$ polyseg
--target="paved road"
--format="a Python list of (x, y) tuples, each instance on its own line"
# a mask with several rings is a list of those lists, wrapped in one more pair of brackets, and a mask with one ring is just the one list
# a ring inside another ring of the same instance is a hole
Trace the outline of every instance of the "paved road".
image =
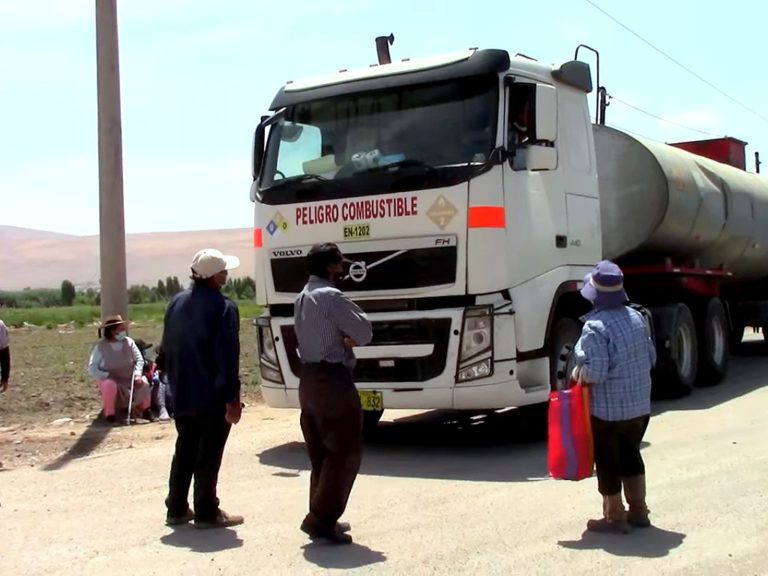
[(623, 536), (584, 534), (584, 521), (601, 509), (594, 479), (573, 483), (548, 480), (541, 426), (523, 412), (460, 420), (447, 414), (403, 415), (383, 424), (378, 440), (368, 448), (346, 519), (353, 523), (354, 546), (310, 545), (298, 528), (306, 507), (308, 470), (295, 412), (253, 407), (233, 432), (221, 474), (220, 493), (224, 509), (247, 516), (246, 524), (235, 530), (197, 532), (190, 527), (174, 531), (163, 526), (163, 498), (173, 439), (172, 429), (158, 425), (112, 430), (110, 434), (132, 435), (132, 449), (96, 451), (84, 458), (55, 460), (46, 467), (23, 468), (0, 473), (0, 574), (160, 574), (306, 574), (348, 569), (356, 572), (403, 574), (745, 574), (768, 574), (768, 388), (768, 358), (755, 353), (734, 359), (729, 380), (716, 388), (698, 390), (685, 400), (656, 404), (644, 451), (648, 470), (649, 500), (655, 528)]

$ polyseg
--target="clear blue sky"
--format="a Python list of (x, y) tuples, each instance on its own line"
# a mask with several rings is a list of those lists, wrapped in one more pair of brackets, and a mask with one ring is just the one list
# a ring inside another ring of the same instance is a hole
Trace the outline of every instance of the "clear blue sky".
[[(483, 2), (443, 0), (293, 0), (279, 4), (248, 0), (118, 0), (121, 66), (126, 230), (136, 232), (248, 227), (252, 225), (249, 160), (253, 128), (284, 81), (375, 63), (374, 36), (394, 32), (393, 58), (418, 57), (475, 46), (521, 52), (548, 63), (570, 60), (576, 44), (587, 43), (601, 51), (601, 81), (613, 95), (659, 116), (716, 135), (726, 134), (749, 141), (747, 164), (753, 170), (753, 152), (758, 149), (768, 161), (768, 121), (745, 110), (648, 47), (583, 0), (487, 0)], [(0, 0), (0, 223), (77, 234), (98, 234), (98, 177), (94, 0)], [(693, 0), (647, 0), (643, 3), (614, 0), (594, 0), (597, 4), (663, 50), (766, 118), (766, 7), (752, 0), (704, 3)], [(663, 141), (689, 140), (708, 137), (646, 116), (615, 101), (608, 109), (608, 123)]]

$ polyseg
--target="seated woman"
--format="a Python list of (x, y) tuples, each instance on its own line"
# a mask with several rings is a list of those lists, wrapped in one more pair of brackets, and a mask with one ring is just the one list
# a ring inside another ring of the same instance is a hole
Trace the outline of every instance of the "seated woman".
[(160, 421), (165, 422), (170, 420), (170, 416), (166, 407), (166, 398), (165, 385), (160, 378), (158, 366), (152, 359), (152, 343), (148, 343), (142, 339), (138, 338), (135, 343), (141, 353), (144, 362), (143, 373), (143, 382), (150, 387), (151, 393), (151, 405), (152, 415), (157, 414)]
[(162, 402), (170, 419), (174, 417), (173, 399), (170, 387), (167, 380), (167, 375), (165, 367), (165, 357), (160, 345), (157, 345), (154, 350), (155, 354), (155, 369), (153, 377), (159, 389), (159, 394), (162, 398)]
[(150, 387), (144, 384), (142, 376), (144, 362), (141, 353), (133, 340), (127, 336), (125, 322), (119, 314), (105, 318), (98, 333), (103, 338), (93, 347), (88, 366), (88, 374), (96, 380), (102, 398), (103, 414), (108, 422), (115, 423), (116, 412), (127, 413), (131, 388), (133, 384), (132, 415), (139, 414), (144, 418), (152, 421)]

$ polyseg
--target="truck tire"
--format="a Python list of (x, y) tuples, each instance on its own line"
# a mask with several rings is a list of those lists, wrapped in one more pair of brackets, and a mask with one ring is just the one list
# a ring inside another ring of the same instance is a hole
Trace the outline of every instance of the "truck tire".
[(727, 373), (729, 357), (729, 345), (730, 337), (727, 318), (724, 306), (718, 298), (712, 298), (707, 303), (703, 322), (698, 331), (699, 347), (699, 363), (698, 372), (699, 376), (697, 384), (701, 386), (710, 386), (720, 383)]
[(741, 349), (746, 327), (744, 322), (740, 317), (732, 316), (732, 321), (729, 333), (729, 350), (738, 352)]
[(377, 411), (363, 411), (363, 437), (367, 439), (371, 438), (374, 434), (378, 424), (381, 419), (383, 414), (383, 410)]
[(552, 391), (567, 389), (569, 385), (570, 374), (575, 366), (575, 360), (573, 354), (573, 349), (581, 334), (580, 328), (576, 321), (570, 318), (562, 318), (555, 323), (550, 340), (550, 387)]
[(696, 328), (691, 311), (687, 305), (679, 303), (674, 305), (653, 309), (654, 318), (658, 320), (658, 325), (656, 330), (657, 364), (654, 373), (654, 391), (657, 396), (666, 397), (681, 397), (690, 393), (696, 381), (698, 369), (698, 349)]

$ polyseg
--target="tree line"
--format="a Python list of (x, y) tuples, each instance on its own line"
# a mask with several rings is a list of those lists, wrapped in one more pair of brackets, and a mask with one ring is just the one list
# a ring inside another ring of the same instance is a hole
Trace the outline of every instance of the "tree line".
[[(101, 305), (100, 292), (93, 288), (78, 291), (71, 281), (65, 279), (61, 284), (60, 289), (27, 289), (19, 291), (0, 291), (0, 307), (13, 308), (46, 308), (63, 306), (86, 305)], [(141, 304), (167, 301), (185, 288), (176, 276), (169, 276), (165, 280), (161, 279), (154, 286), (140, 285), (131, 285), (128, 289), (128, 300), (130, 304)], [(229, 279), (223, 289), (224, 294), (235, 300), (250, 300), (254, 298), (256, 293), (255, 281), (249, 277)]]

